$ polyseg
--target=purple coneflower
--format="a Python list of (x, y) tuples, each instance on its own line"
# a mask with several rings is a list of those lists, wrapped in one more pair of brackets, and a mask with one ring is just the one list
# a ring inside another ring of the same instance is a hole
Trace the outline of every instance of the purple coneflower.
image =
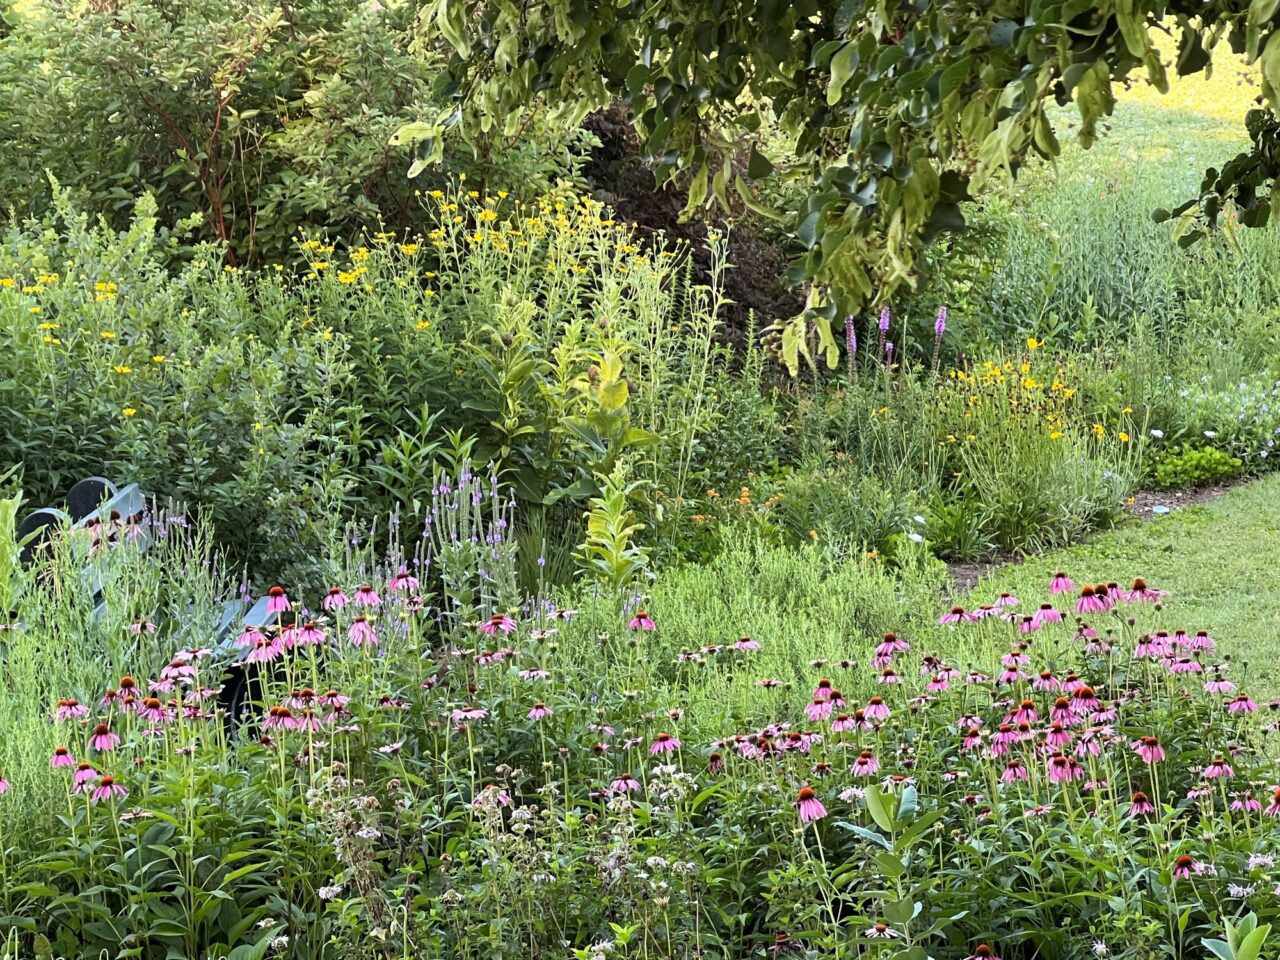
[(974, 953), (964, 960), (1000, 960), (989, 945), (981, 943), (974, 949)]
[(53, 768), (74, 767), (76, 763), (75, 759), (66, 746), (59, 746), (54, 749), (49, 766)]
[(75, 720), (85, 718), (88, 714), (88, 708), (75, 699), (63, 699), (58, 701), (55, 712), (55, 718), (60, 721)]
[(1001, 774), (1000, 779), (1006, 783), (1029, 779), (1029, 772), (1023, 762), (1017, 758), (1011, 758), (1006, 763), (1005, 769)]
[(537, 702), (527, 714), (528, 719), (533, 720), (539, 720), (549, 716), (553, 715), (553, 711), (542, 702)]
[(487, 711), (482, 708), (474, 706), (467, 706), (452, 710), (451, 717), (454, 722), (459, 724), (470, 721), (486, 719), (487, 715)]
[(681, 742), (670, 734), (665, 733), (659, 733), (650, 747), (650, 754), (655, 755), (676, 751), (681, 747)]
[(96, 780), (99, 774), (94, 766), (86, 762), (82, 762), (77, 765), (73, 778), (74, 792), (83, 792), (87, 790), (92, 781)]
[(1075, 607), (1076, 613), (1098, 613), (1105, 612), (1107, 608), (1106, 602), (1098, 595), (1097, 588), (1087, 584), (1081, 588)]
[(1203, 776), (1207, 779), (1229, 779), (1234, 776), (1234, 772), (1231, 766), (1221, 757), (1215, 757), (1203, 771)]
[(1192, 870), (1199, 866), (1192, 856), (1184, 854), (1177, 857), (1174, 863), (1173, 872), (1174, 879), (1190, 879)]
[(759, 643), (751, 637), (743, 636), (732, 644), (732, 649), (742, 651), (752, 651), (761, 649)]
[(256, 625), (246, 624), (236, 639), (236, 644), (243, 647), (252, 647), (256, 645), (259, 640), (263, 639), (264, 635)]
[(1258, 710), (1257, 704), (1253, 701), (1244, 693), (1240, 693), (1236, 698), (1228, 703), (1226, 708), (1229, 713), (1252, 713)]
[(479, 628), (481, 632), (492, 636), (500, 632), (506, 634), (514, 632), (517, 628), (515, 620), (503, 613), (495, 613), (489, 620), (481, 624)]
[(356, 590), (353, 599), (356, 604), (362, 606), (370, 608), (376, 607), (381, 603), (381, 599), (371, 584), (361, 584)]
[(1272, 801), (1266, 806), (1263, 812), (1266, 816), (1273, 818), (1280, 817), (1280, 787), (1277, 787), (1273, 793)]
[(290, 611), (290, 602), (284, 589), (279, 586), (272, 586), (268, 591), (268, 599), (267, 612), (270, 614), (278, 614)]
[(993, 605), (998, 608), (1010, 608), (1018, 606), (1020, 602), (1019, 599), (1007, 592), (1001, 592)]
[(629, 630), (651, 631), (656, 629), (656, 625), (646, 610), (637, 610), (627, 624)]
[(1073, 592), (1076, 586), (1066, 573), (1059, 571), (1054, 574), (1050, 586), (1050, 593), (1055, 594)]
[(388, 592), (397, 592), (401, 591), (410, 592), (417, 589), (419, 585), (419, 580), (410, 573), (406, 565), (401, 565), (396, 574), (391, 577), (388, 582)]
[(864, 932), (864, 937), (871, 939), (890, 939), (899, 937), (901, 934), (884, 923), (875, 923)]
[(938, 623), (946, 625), (955, 624), (963, 622), (972, 622), (974, 619), (972, 615), (966, 612), (964, 607), (957, 605), (952, 607), (949, 611), (938, 618)]
[(863, 750), (857, 758), (853, 761), (851, 772), (856, 776), (874, 776), (880, 771), (880, 763), (871, 750)]
[(259, 634), (259, 638), (254, 644), (253, 648), (246, 657), (246, 661), (250, 663), (265, 663), (273, 661), (284, 653), (283, 643)]
[(357, 647), (365, 645), (377, 646), (379, 642), (378, 638), (367, 618), (362, 615), (354, 618), (348, 629), (348, 637), (352, 644)]
[(1050, 603), (1041, 604), (1033, 617), (1039, 626), (1049, 623), (1057, 623), (1062, 622), (1062, 614)]
[(827, 812), (811, 787), (805, 786), (798, 791), (796, 802), (801, 822), (804, 824), (824, 818)]
[(642, 788), (641, 783), (628, 772), (615, 777), (610, 784), (609, 791), (615, 794), (624, 794), (630, 792), (640, 792)]
[(1150, 588), (1142, 578), (1135, 578), (1129, 591), (1123, 593), (1123, 599), (1128, 603), (1145, 602), (1155, 602), (1168, 595), (1168, 591), (1159, 590)]
[(97, 752), (108, 752), (116, 748), (121, 743), (118, 735), (111, 731), (107, 724), (99, 724), (94, 729), (89, 741), (90, 747)]
[(91, 801), (97, 803), (125, 797), (128, 792), (125, 787), (115, 782), (114, 778), (109, 774), (102, 774), (96, 787), (92, 790)]
[(315, 621), (308, 621), (301, 626), (293, 637), (297, 645), (318, 645), (324, 643), (325, 637), (324, 632)]
[(1129, 809), (1129, 813), (1134, 816), (1139, 816), (1151, 814), (1155, 812), (1155, 808), (1145, 792), (1141, 791), (1134, 791)]
[(326, 596), (322, 601), (322, 608), (326, 611), (332, 611), (340, 609), (348, 604), (348, 599), (340, 587), (334, 586), (328, 589)]

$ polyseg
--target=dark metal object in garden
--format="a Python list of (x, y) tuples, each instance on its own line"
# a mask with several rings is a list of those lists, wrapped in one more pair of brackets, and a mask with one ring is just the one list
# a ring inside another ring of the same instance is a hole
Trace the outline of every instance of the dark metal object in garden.
[(67, 513), (73, 523), (78, 522), (97, 510), (106, 502), (117, 496), (118, 492), (116, 485), (106, 478), (98, 477), (89, 477), (78, 482), (69, 490), (66, 497)]

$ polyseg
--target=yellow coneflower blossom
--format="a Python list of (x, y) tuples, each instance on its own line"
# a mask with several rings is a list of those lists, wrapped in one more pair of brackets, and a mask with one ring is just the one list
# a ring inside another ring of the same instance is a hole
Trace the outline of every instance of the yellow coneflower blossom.
[(425, 330), (430, 329), (431, 325), (430, 321), (426, 320), (421, 320), (417, 322), (416, 327), (419, 330)]
[(417, 253), (420, 248), (418, 243), (406, 243), (399, 245), (400, 252), (407, 256), (411, 256)]
[(0, 278), (0, 288), (12, 288), (16, 285), (15, 280), (11, 277)]
[(114, 372), (118, 374), (125, 375), (132, 373), (132, 368), (126, 365), (115, 365), (113, 368)]
[(1121, 443), (1125, 443), (1129, 442), (1130, 436), (1125, 432), (1118, 433), (1118, 438)]
[(117, 335), (114, 331), (105, 330), (100, 332), (99, 337), (106, 340), (116, 339)]
[(59, 330), (60, 325), (56, 323), (46, 321), (38, 324), (37, 329), (43, 331)]
[(158, 354), (151, 357), (152, 361), (157, 364), (163, 364), (166, 360), (166, 355)]
[(1043, 346), (1043, 342), (1033, 337), (1027, 339), (1026, 344), (1027, 348), (1033, 351), (1038, 349)]
[(1100, 439), (1105, 435), (1105, 429), (1103, 425), (1099, 423), (1095, 423), (1092, 427), (1092, 431), (1095, 436)]
[(137, 411), (134, 407), (124, 407), (121, 412), (124, 417), (130, 418), (136, 415)]

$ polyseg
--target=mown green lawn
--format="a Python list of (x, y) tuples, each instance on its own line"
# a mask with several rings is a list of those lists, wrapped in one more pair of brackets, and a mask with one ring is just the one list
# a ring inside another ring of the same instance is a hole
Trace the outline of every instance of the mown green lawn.
[(1086, 543), (1002, 568), (974, 588), (971, 603), (982, 602), (1002, 590), (1039, 597), (1055, 570), (1065, 570), (1077, 583), (1116, 580), (1126, 585), (1135, 576), (1142, 576), (1153, 586), (1173, 591), (1170, 607), (1189, 630), (1207, 629), (1219, 642), (1219, 651), (1236, 663), (1233, 675), (1253, 677), (1252, 689), (1268, 695), (1280, 695), (1280, 497), (1280, 475), (1241, 486), (1209, 504), (1192, 507), (1100, 535)]

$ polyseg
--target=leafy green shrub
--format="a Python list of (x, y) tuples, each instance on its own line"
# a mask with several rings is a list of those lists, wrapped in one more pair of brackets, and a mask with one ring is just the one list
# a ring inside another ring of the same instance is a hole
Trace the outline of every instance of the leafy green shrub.
[(412, 180), (405, 176), (412, 159), (408, 147), (390, 142), (407, 120), (440, 112), (446, 105), (431, 89), (439, 64), (429, 49), (410, 50), (418, 11), (413, 4), (299, 0), (285, 5), (257, 0), (200, 0), (176, 5), (156, 0), (91, 5), (55, 0), (27, 7), (0, 43), (0, 81), (8, 92), (0, 108), (0, 194), (23, 215), (41, 215), (51, 200), (44, 171), (74, 192), (81, 206), (124, 227), (134, 196), (151, 193), (164, 228), (193, 217), (197, 237), (223, 243), (232, 264), (256, 265), (297, 259), (296, 237), (321, 230), (347, 240), (365, 228), (413, 232), (426, 222), (414, 192), (438, 187), (457, 172), (475, 171), (504, 185), (518, 182), (532, 193), (549, 187), (561, 176), (571, 175), (582, 136), (545, 123), (535, 113), (517, 136), (484, 138), (476, 153), (452, 150), (435, 173)]
[[(154, 201), (143, 199), (129, 228), (120, 234), (75, 212), (64, 194), (46, 220), (11, 226), (0, 242), (0, 316), (14, 337), (0, 361), (0, 400), (8, 410), (0, 461), (24, 464), (24, 486), (34, 499), (51, 500), (81, 476), (107, 473), (207, 511), (234, 557), (262, 576), (317, 576), (335, 562), (329, 546), (351, 516), (396, 516), (407, 529), (421, 529), (441, 457), (465, 453), (492, 462), (526, 505), (521, 535), (538, 530), (551, 570), (567, 570), (583, 507), (621, 458), (632, 462), (633, 498), (646, 524), (690, 498), (718, 468), (713, 458), (735, 438), (746, 456), (763, 454), (778, 425), (754, 386), (730, 373), (730, 355), (715, 344), (722, 290), (689, 284), (682, 252), (644, 248), (596, 202), (563, 191), (525, 202), (459, 187), (423, 198), (434, 227), (427, 235), (400, 243), (384, 232), (343, 250), (315, 237), (298, 243), (308, 265), (297, 272), (227, 269), (213, 245), (197, 246), (190, 260), (169, 272), (173, 238), (159, 232)], [(734, 410), (722, 412), (708, 386), (745, 398)], [(701, 439), (715, 424), (726, 424), (708, 448)]]
[(1239, 476), (1243, 471), (1242, 460), (1214, 447), (1189, 443), (1184, 445), (1175, 445), (1161, 452), (1155, 462), (1153, 470), (1155, 487), (1162, 489), (1184, 489), (1221, 483)]

